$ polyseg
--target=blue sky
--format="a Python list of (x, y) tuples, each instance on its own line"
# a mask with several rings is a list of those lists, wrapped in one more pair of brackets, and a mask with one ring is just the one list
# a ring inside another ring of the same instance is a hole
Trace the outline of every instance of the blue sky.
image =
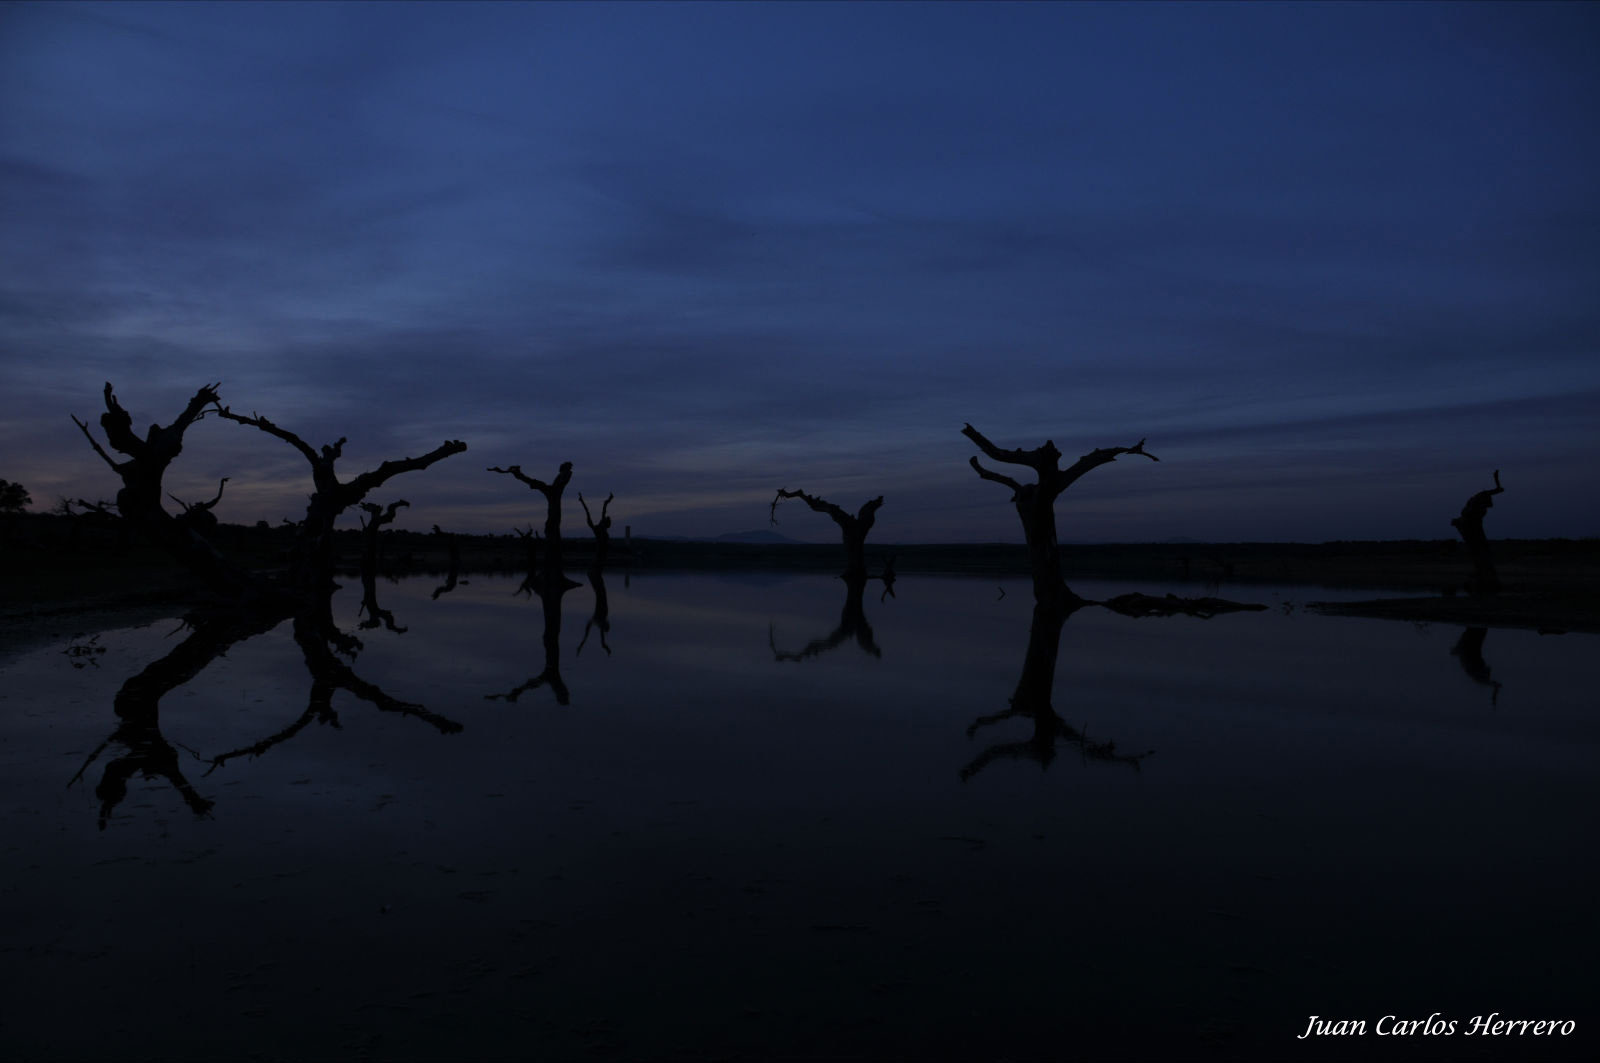
[[(1128, 460), (1094, 471), (1057, 504), (1062, 538), (1112, 541), (1449, 537), (1449, 517), (1500, 468), (1506, 487), (1486, 525), (1493, 536), (1600, 536), (1600, 9), (1588, 4), (1154, 4), (53, 4), (0, 6), (0, 476), (24, 483), (42, 509), (61, 495), (110, 497), (116, 484), (68, 418), (96, 416), (107, 379), (140, 423), (169, 420), (199, 385), (217, 381), (234, 409), (259, 411), (318, 445), (347, 435), (347, 474), (460, 437), (471, 450), (389, 486), (412, 503), (400, 526), (498, 532), (540, 518), (539, 496), (484, 467), (517, 463), (537, 477), (574, 462), (573, 500), (616, 492), (612, 515), (639, 534), (700, 535), (763, 526), (776, 487), (804, 488), (848, 507), (884, 494), (874, 542), (1019, 540), (1006, 492), (969, 469), (968, 420), (1005, 447), (1055, 441), (1068, 456), (1144, 438), (1161, 463)], [(211, 418), (196, 425), (167, 483), (182, 498), (209, 497), (219, 476), (233, 477), (218, 516), (240, 522), (298, 516), (310, 484), (304, 460), (278, 440)], [(778, 531), (822, 542), (836, 538), (829, 522), (790, 502)]]

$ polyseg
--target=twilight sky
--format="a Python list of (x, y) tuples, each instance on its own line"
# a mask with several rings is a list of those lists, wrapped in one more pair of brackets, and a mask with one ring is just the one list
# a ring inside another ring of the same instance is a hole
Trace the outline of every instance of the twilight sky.
[[(1500, 468), (1506, 489), (1485, 524), (1492, 537), (1600, 536), (1600, 5), (1132, 4), (52, 4), (0, 6), (0, 477), (24, 483), (42, 510), (62, 495), (111, 498), (117, 484), (68, 417), (97, 418), (108, 379), (139, 425), (169, 422), (199, 385), (217, 381), (234, 409), (262, 413), (317, 445), (347, 436), (344, 475), (460, 437), (470, 451), (393, 481), (372, 501), (411, 500), (399, 526), (499, 532), (542, 518), (541, 497), (485, 466), (515, 463), (542, 479), (574, 461), (567, 531), (586, 534), (575, 498), (616, 494), (612, 515), (639, 535), (700, 535), (762, 527), (776, 487), (804, 488), (849, 507), (886, 495), (871, 542), (1021, 540), (1006, 490), (969, 469), (968, 420), (1004, 447), (1054, 441), (1069, 456), (1145, 438), (1160, 464), (1129, 457), (1090, 473), (1057, 503), (1063, 540), (1448, 538), (1459, 506)], [(219, 476), (233, 477), (217, 515), (239, 523), (301, 515), (310, 475), (298, 453), (256, 430), (211, 417), (196, 425), (166, 483), (181, 498), (209, 497)], [(776, 531), (834, 542), (833, 525), (790, 501)]]

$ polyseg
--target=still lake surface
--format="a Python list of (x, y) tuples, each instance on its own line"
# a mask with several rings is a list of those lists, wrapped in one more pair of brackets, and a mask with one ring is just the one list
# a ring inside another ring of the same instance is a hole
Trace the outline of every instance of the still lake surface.
[[(1266, 612), (1137, 620), (1088, 607), (1064, 623), (1051, 700), (1062, 721), (1125, 758), (1090, 757), (1081, 742), (1041, 739), (1022, 716), (974, 724), (1009, 707), (1030, 641), (1028, 581), (904, 576), (885, 600), (875, 582), (852, 619), (842, 581), (814, 574), (609, 574), (607, 632), (587, 585), (564, 595), (552, 683), (542, 607), (511, 580), (479, 576), (434, 599), (434, 579), (378, 585), (398, 628), (361, 630), (353, 673), (427, 716), (384, 710), (342, 689), (317, 713), (311, 674), (287, 624), (237, 644), (159, 702), (159, 718), (129, 729), (113, 710), (119, 688), (185, 638), (173, 620), (85, 637), (0, 658), (0, 777), (4, 777), (0, 1038), (10, 1059), (680, 1059), (1593, 1058), (1600, 724), (1595, 709), (1596, 636), (1318, 617), (1299, 605), (1338, 594), (1309, 588), (1223, 588)], [(1474, 1015), (1576, 1021), (1567, 1038), (1467, 1036)], [(1455, 1035), (1376, 1036), (1380, 1018), (1428, 1019), (1455, 1020)], [(1312, 1017), (1366, 1021), (1366, 1036), (1297, 1040)], [(332, 603), (341, 629), (357, 631), (360, 588), (350, 585)], [(1087, 597), (1161, 588), (1080, 582)]]

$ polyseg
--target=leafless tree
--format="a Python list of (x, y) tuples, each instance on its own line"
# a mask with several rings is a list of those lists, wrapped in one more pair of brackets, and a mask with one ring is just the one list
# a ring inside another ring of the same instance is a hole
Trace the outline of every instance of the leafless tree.
[[(120, 518), (179, 560), (211, 589), (232, 598), (255, 600), (274, 596), (266, 583), (223, 557), (202, 533), (203, 521), (175, 517), (163, 507), (163, 479), (168, 468), (182, 451), (185, 432), (217, 405), (219, 383), (201, 386), (168, 426), (152, 423), (143, 438), (134, 431), (131, 416), (115, 397), (113, 385), (107, 381), (102, 392), (106, 409), (99, 420), (111, 448), (126, 457), (116, 461), (100, 444), (84, 421), (72, 418), (96, 452), (123, 481), (114, 501)], [(214, 502), (201, 505), (207, 516)]]
[(300, 437), (258, 414), (247, 416), (236, 414), (212, 398), (217, 411), (224, 418), (255, 427), (288, 443), (303, 455), (311, 465), (315, 491), (310, 497), (305, 517), (300, 524), (288, 582), (298, 591), (319, 591), (331, 583), (333, 563), (333, 531), (336, 520), (347, 509), (361, 502), (370, 492), (400, 473), (425, 469), (438, 461), (467, 449), (465, 442), (450, 440), (420, 457), (384, 461), (377, 468), (360, 474), (348, 481), (339, 480), (334, 467), (348, 438), (342, 437), (335, 443), (315, 449)]
[(1494, 488), (1477, 492), (1464, 504), (1459, 516), (1450, 521), (1462, 536), (1475, 569), (1475, 578), (1468, 587), (1475, 595), (1495, 595), (1502, 587), (1494, 566), (1483, 524), (1487, 511), (1493, 507), (1493, 497), (1504, 490), (1500, 483), (1499, 470), (1493, 472)]
[(503, 467), (488, 467), (487, 471), (510, 475), (543, 495), (547, 504), (544, 534), (546, 554), (543, 576), (546, 585), (553, 586), (563, 580), (562, 571), (561, 508), (562, 495), (572, 476), (572, 462), (563, 462), (559, 468), (557, 476), (548, 483), (526, 475), (519, 464)]
[(864, 551), (865, 540), (875, 521), (876, 513), (885, 502), (881, 495), (864, 503), (854, 515), (833, 503), (800, 490), (778, 489), (770, 508), (770, 524), (777, 525), (776, 508), (783, 499), (799, 498), (812, 510), (830, 517), (840, 528), (846, 556), (846, 569), (843, 577), (849, 581), (868, 579)]
[(584, 510), (586, 521), (595, 538), (594, 554), (591, 564), (591, 573), (602, 573), (609, 552), (610, 532), (612, 521), (608, 514), (609, 503), (614, 499), (614, 493), (609, 493), (602, 506), (600, 522), (595, 521), (580, 491), (578, 498)]
[(1023, 526), (1028, 549), (1036, 603), (1061, 610), (1081, 600), (1065, 583), (1062, 574), (1054, 508), (1055, 500), (1061, 493), (1088, 472), (1125, 454), (1137, 454), (1155, 461), (1160, 459), (1144, 450), (1145, 439), (1130, 447), (1098, 448), (1083, 456), (1065, 470), (1060, 467), (1061, 453), (1050, 440), (1032, 450), (999, 448), (969, 423), (961, 431), (993, 461), (1029, 467), (1036, 475), (1036, 481), (1028, 484), (982, 466), (975, 455), (969, 462), (981, 478), (1002, 484), (1013, 491), (1012, 500)]

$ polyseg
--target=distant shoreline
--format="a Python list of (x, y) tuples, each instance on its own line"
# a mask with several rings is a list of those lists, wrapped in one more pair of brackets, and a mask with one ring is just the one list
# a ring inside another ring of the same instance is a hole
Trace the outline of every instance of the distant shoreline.
[[(1473, 569), (1461, 541), (1444, 539), (1302, 543), (1062, 544), (1065, 579), (1129, 579), (1188, 595), (1259, 585), (1294, 585), (1389, 592), (1369, 603), (1341, 603), (1325, 611), (1347, 615), (1542, 626), (1541, 619), (1570, 630), (1600, 630), (1600, 539), (1496, 540), (1491, 545), (1506, 592), (1496, 598), (1474, 599), (1464, 589)], [(196, 599), (195, 587), (165, 555), (138, 544), (121, 542), (111, 530), (80, 525), (69, 536), (55, 519), (33, 513), (10, 525), (0, 550), (0, 618), (10, 626), (28, 619), (166, 603), (180, 611)], [(844, 564), (839, 544), (664, 540), (618, 537), (612, 541), (606, 572), (781, 570), (837, 574)], [(445, 573), (453, 537), (461, 572), (522, 574), (528, 557), (524, 541), (513, 535), (437, 535), (392, 529), (384, 533), (380, 565), (386, 575)], [(1026, 548), (1020, 544), (880, 544), (867, 541), (867, 561), (873, 575), (891, 558), (896, 575), (939, 574), (980, 577), (1025, 577), (1028, 573)], [(212, 537), (219, 549), (250, 567), (271, 570), (292, 541), (293, 529), (222, 525)], [(564, 569), (580, 578), (593, 557), (593, 537), (586, 531), (563, 541)], [(354, 576), (361, 549), (357, 529), (337, 532), (341, 571)], [(1418, 595), (1395, 605), (1395, 592)]]

